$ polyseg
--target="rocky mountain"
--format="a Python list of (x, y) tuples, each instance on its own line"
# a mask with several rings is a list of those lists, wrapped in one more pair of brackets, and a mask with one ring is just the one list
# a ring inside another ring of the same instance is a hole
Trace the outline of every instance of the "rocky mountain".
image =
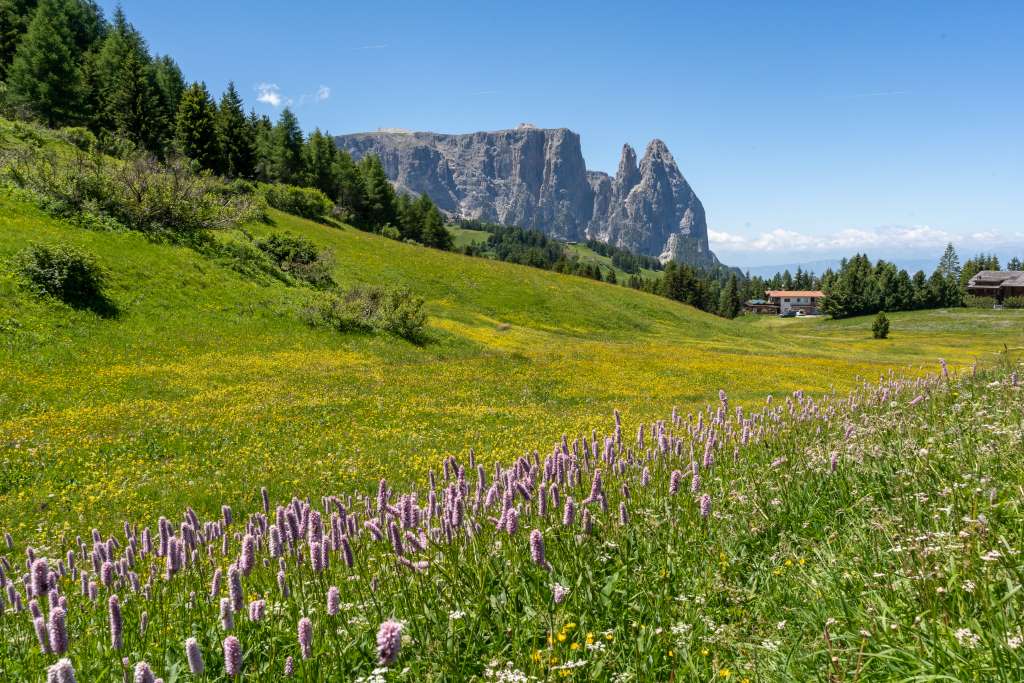
[(443, 210), (454, 216), (538, 229), (566, 240), (596, 239), (640, 253), (707, 267), (719, 263), (709, 248), (704, 209), (662, 140), (652, 140), (639, 163), (634, 149), (625, 144), (616, 176), (587, 170), (581, 151), (579, 134), (564, 128), (542, 129), (523, 124), (515, 129), (457, 135), (393, 130), (337, 136), (336, 144), (357, 159), (369, 153), (380, 156), (385, 171), (400, 192), (425, 193)]

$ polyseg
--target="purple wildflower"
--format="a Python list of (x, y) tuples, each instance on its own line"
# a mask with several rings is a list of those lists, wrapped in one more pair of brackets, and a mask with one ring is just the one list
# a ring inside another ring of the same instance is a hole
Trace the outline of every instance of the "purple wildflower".
[(700, 513), (703, 518), (707, 518), (710, 514), (711, 510), (711, 498), (709, 494), (704, 494), (700, 500)]
[(147, 662), (142, 661), (137, 663), (134, 670), (134, 683), (155, 683), (155, 677)]
[(303, 659), (309, 659), (311, 655), (311, 650), (313, 635), (313, 627), (311, 622), (307, 617), (303, 617), (298, 623), (297, 634), (298, 642), (300, 646), (301, 654)]
[(332, 586), (328, 588), (327, 597), (327, 614), (330, 616), (335, 616), (339, 613), (340, 605), (340, 593), (338, 587)]
[(243, 609), (244, 605), (244, 594), (242, 589), (240, 573), (236, 565), (231, 565), (228, 570), (229, 586), (229, 592), (232, 606), (235, 611), (239, 611)]
[(289, 678), (293, 675), (294, 669), (294, 661), (292, 656), (288, 656), (285, 661), (283, 675), (285, 678)]
[(546, 559), (545, 547), (542, 533), (537, 529), (533, 529), (530, 534), (529, 542), (531, 557), (534, 563), (546, 570), (552, 569)]
[(515, 508), (511, 508), (506, 512), (505, 527), (506, 532), (510, 535), (515, 535), (518, 530), (518, 512)]
[(396, 659), (399, 653), (401, 646), (401, 636), (403, 625), (399, 622), (389, 619), (380, 625), (376, 639), (378, 651), (378, 658), (381, 665), (387, 666), (393, 663)]
[(265, 600), (259, 599), (251, 602), (248, 607), (249, 615), (249, 619), (254, 622), (260, 621), (264, 618), (265, 614), (266, 603)]
[(218, 567), (214, 572), (211, 583), (210, 599), (214, 599), (220, 593), (222, 581), (222, 570)]
[(108, 601), (108, 616), (110, 631), (112, 649), (119, 650), (123, 648), (123, 622), (119, 603), (119, 599), (117, 595), (111, 595)]
[(570, 526), (574, 523), (575, 517), (575, 502), (571, 496), (567, 496), (565, 502), (563, 513), (562, 522), (564, 526)]
[(231, 631), (234, 627), (234, 621), (233, 616), (234, 612), (230, 598), (225, 597), (220, 599), (220, 617), (222, 628), (226, 631)]
[(673, 470), (670, 475), (669, 490), (669, 494), (675, 496), (678, 492), (681, 484), (682, 474), (679, 470)]
[(620, 525), (625, 526), (629, 523), (629, 516), (627, 508), (625, 502), (620, 502), (619, 507), (619, 519)]
[(699, 473), (695, 470), (692, 476), (691, 483), (691, 493), (696, 493), (700, 490), (701, 480)]
[(31, 563), (31, 582), (32, 596), (39, 598), (47, 594), (49, 587), (49, 568), (45, 558), (36, 558)]
[(242, 660), (242, 652), (239, 640), (234, 635), (228, 635), (223, 642), (223, 648), (225, 668), (226, 675), (234, 677), (240, 675)]
[(249, 576), (255, 564), (255, 539), (252, 535), (247, 533), (243, 538), (241, 552), (238, 563), (239, 568), (244, 576)]
[(343, 536), (341, 539), (342, 553), (346, 566), (350, 568), (354, 566), (354, 560), (353, 553), (350, 542), (347, 536)]
[(204, 663), (198, 643), (195, 638), (191, 637), (185, 640), (185, 650), (190, 672), (195, 675), (200, 675), (204, 673)]
[(42, 654), (48, 654), (50, 650), (49, 645), (49, 639), (47, 631), (46, 622), (43, 616), (41, 615), (34, 618), (33, 622), (38, 642), (40, 646), (40, 650)]
[(66, 652), (68, 645), (68, 636), (66, 622), (66, 613), (64, 609), (60, 607), (53, 607), (50, 612), (49, 619), (49, 643), (51, 651), (55, 654), (62, 654)]
[(71, 662), (68, 658), (63, 658), (47, 669), (47, 683), (76, 683), (75, 672)]
[(555, 604), (561, 604), (569, 592), (567, 588), (561, 585), (556, 583), (552, 588), (553, 600)]

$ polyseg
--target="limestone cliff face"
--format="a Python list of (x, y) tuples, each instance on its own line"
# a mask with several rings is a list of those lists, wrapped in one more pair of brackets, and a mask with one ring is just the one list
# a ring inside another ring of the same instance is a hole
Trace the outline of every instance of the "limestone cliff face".
[(660, 140), (651, 141), (638, 165), (635, 151), (626, 144), (614, 179), (604, 173), (588, 171), (582, 156), (579, 135), (567, 129), (541, 129), (525, 125), (515, 129), (459, 135), (387, 131), (337, 136), (337, 145), (357, 158), (376, 153), (399, 192), (426, 193), (441, 209), (455, 216), (538, 229), (566, 240), (596, 239), (641, 253), (707, 267), (718, 262), (708, 247), (704, 208), (684, 178), (667, 148)]

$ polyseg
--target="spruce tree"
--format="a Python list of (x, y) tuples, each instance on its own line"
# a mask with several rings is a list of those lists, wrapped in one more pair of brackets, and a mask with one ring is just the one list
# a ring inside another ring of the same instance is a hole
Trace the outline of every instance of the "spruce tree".
[(309, 137), (305, 144), (303, 155), (304, 159), (304, 184), (320, 190), (333, 201), (337, 201), (341, 188), (340, 170), (338, 164), (338, 150), (331, 137), (316, 129)]
[(298, 120), (292, 111), (286, 107), (282, 112), (272, 134), (272, 170), (273, 180), (284, 183), (298, 185), (302, 183), (303, 163), (303, 136)]
[(0, 81), (5, 81), (9, 69), (13, 61), (18, 44), (23, 35), (27, 31), (37, 4), (37, 0), (0, 0)]
[(347, 210), (355, 223), (360, 224), (360, 218), (365, 212), (364, 200), (365, 193), (360, 172), (347, 151), (339, 150), (335, 158), (336, 170), (339, 183), (339, 190), (336, 202)]
[(202, 168), (220, 172), (221, 158), (216, 129), (216, 107), (211, 98), (204, 83), (198, 82), (192, 84), (183, 94), (176, 117), (176, 142), (180, 152), (198, 163)]
[(217, 112), (217, 130), (223, 165), (223, 172), (230, 177), (245, 178), (254, 178), (256, 171), (256, 143), (253, 129), (244, 113), (242, 101), (232, 81), (230, 82), (221, 99)]
[(1012, 257), (1006, 266), (1009, 271), (1022, 271), (1022, 264), (1021, 260), (1017, 257)]
[(83, 99), (83, 86), (81, 70), (82, 58), (70, 22), (74, 0), (41, 0), (26, 32), (19, 43), (8, 76), (6, 102), (17, 111), (22, 111), (40, 119), (52, 128), (76, 123), (80, 119)]
[[(421, 241), (428, 246), (444, 250), (451, 250), (454, 245), (454, 240), (450, 232), (445, 226), (443, 216), (427, 195), (423, 194), (421, 198), (423, 214), (421, 232)], [(597, 273), (598, 279), (600, 278), (600, 272)]]
[(120, 6), (115, 12), (114, 20), (93, 61), (91, 78), (95, 89), (94, 99), (98, 102), (99, 109), (95, 114), (95, 127), (102, 130), (117, 131), (119, 114), (116, 110), (121, 103), (115, 100), (114, 91), (123, 77), (126, 62), (130, 59), (149, 65), (150, 59), (148, 50), (140, 33), (128, 21)]
[(248, 120), (255, 144), (256, 155), (255, 178), (263, 182), (273, 182), (273, 125), (266, 115), (258, 116), (255, 111), (251, 111)]
[[(164, 113), (166, 120), (172, 123), (175, 121), (181, 98), (186, 88), (185, 82), (180, 68), (172, 57), (165, 55), (154, 58), (152, 62), (152, 70), (156, 86), (159, 92)], [(170, 136), (173, 137), (173, 129), (170, 129)]]
[[(721, 291), (719, 300), (718, 313), (720, 316), (732, 319), (739, 315), (742, 309), (742, 303), (739, 292), (739, 284), (736, 275), (732, 274), (729, 278), (725, 286)], [(806, 275), (798, 270), (798, 278), (802, 278)]]
[(395, 210), (395, 197), (393, 188), (378, 157), (371, 154), (362, 158), (359, 163), (359, 169), (362, 181), (363, 193), (363, 211), (360, 218), (363, 223), (362, 227), (372, 230), (378, 230), (388, 224), (394, 225), (396, 221)]
[(108, 94), (108, 109), (118, 134), (160, 157), (164, 155), (169, 124), (154, 73), (145, 59), (147, 55), (137, 50), (132, 50), (126, 56)]

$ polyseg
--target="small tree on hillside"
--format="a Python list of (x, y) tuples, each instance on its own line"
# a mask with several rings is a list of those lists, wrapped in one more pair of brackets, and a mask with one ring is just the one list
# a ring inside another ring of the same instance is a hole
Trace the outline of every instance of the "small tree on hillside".
[(887, 338), (889, 332), (890, 324), (888, 319), (884, 312), (880, 311), (875, 318), (872, 327), (873, 337), (876, 339), (883, 339)]

